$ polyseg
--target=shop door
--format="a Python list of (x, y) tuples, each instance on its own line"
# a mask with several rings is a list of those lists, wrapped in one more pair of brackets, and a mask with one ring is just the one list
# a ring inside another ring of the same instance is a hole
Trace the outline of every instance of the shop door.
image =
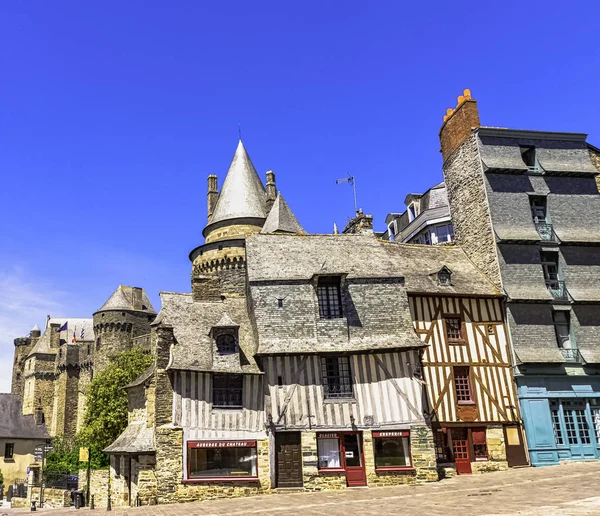
[(342, 436), (342, 453), (344, 468), (346, 472), (347, 485), (351, 487), (367, 486), (363, 454), (362, 449), (362, 435), (359, 433), (344, 433)]
[(567, 441), (573, 459), (588, 459), (596, 457), (595, 443), (592, 435), (591, 420), (590, 414), (588, 413), (586, 400), (561, 400), (563, 418)]
[(509, 467), (526, 466), (529, 464), (526, 455), (522, 431), (519, 425), (506, 425), (504, 429), (506, 448), (507, 461)]
[(276, 445), (277, 469), (277, 486), (282, 488), (291, 487), (303, 487), (302, 470), (301, 436), (300, 432), (280, 432), (275, 435)]
[(468, 437), (468, 433), (466, 428), (454, 428), (451, 430), (452, 434), (452, 439), (453, 453), (456, 466), (456, 470), (457, 474), (472, 474), (471, 466), (471, 462)]

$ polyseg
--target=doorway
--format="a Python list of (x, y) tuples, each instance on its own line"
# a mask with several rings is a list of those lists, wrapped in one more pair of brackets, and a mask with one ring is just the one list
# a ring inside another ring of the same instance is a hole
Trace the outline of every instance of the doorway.
[(507, 461), (509, 467), (525, 466), (529, 465), (525, 450), (522, 431), (519, 425), (506, 425), (504, 428), (505, 444)]
[(277, 487), (287, 488), (303, 487), (302, 468), (301, 436), (300, 432), (277, 432), (275, 437), (277, 468)]
[(469, 440), (468, 437), (468, 428), (452, 428), (452, 441), (453, 453), (455, 461), (457, 474), (472, 474)]
[(359, 487), (367, 485), (366, 473), (364, 463), (364, 456), (362, 446), (362, 434), (358, 432), (343, 433), (341, 438), (343, 464), (346, 474), (346, 478), (348, 487)]

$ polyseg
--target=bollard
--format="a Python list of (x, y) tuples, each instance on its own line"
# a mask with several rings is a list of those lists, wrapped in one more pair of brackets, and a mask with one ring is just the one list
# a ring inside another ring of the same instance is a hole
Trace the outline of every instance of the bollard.
[(94, 496), (96, 495), (91, 495), (91, 498), (90, 509), (93, 510), (95, 509)]
[(32, 511), (32, 512), (37, 510), (36, 507), (36, 501), (34, 500), (30, 502), (32, 503), (31, 504), (30, 511)]
[(75, 509), (80, 509), (80, 500), (79, 493), (76, 491), (74, 494)]

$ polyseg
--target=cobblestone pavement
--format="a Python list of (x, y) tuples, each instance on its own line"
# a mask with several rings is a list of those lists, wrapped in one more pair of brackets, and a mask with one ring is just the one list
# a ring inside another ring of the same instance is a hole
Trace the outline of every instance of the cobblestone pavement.
[[(447, 516), (493, 516), (506, 515), (541, 516), (600, 515), (600, 461), (583, 463), (571, 463), (560, 466), (537, 468), (525, 468), (474, 476), (464, 476), (425, 485), (350, 489), (338, 492), (295, 493), (171, 505), (152, 506), (126, 509), (116, 508), (110, 514), (114, 516), (151, 516), (224, 515), (231, 516), (246, 515), (289, 516), (304, 515), (348, 516), (355, 514), (362, 516), (398, 515)], [(68, 514), (74, 516), (75, 508), (37, 511), (51, 516)], [(0, 516), (22, 514), (28, 510), (12, 510), (0, 509)], [(106, 514), (105, 510), (94, 510), (93, 514)], [(83, 513), (90, 510), (83, 508), (78, 513)]]

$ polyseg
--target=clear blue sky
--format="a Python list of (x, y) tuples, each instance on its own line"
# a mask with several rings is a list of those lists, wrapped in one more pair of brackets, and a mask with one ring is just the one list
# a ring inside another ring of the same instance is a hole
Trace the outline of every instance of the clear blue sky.
[(352, 188), (334, 182), (351, 172), (357, 179), (359, 205), (374, 215), (376, 229), (383, 229), (385, 213), (404, 210), (402, 201), (408, 192), (421, 192), (441, 180), (438, 132), (443, 115), (467, 86), (478, 101), (483, 124), (516, 128), (586, 132), (590, 142), (600, 146), (599, 1), (391, 2), (283, 2), (121, 1), (5, 0), (0, 3), (0, 168), (3, 180), (0, 192), (0, 391), (8, 391), (14, 338), (25, 334), (36, 323), (43, 327), (45, 315), (89, 317), (120, 283), (145, 287), (157, 306), (159, 290), (189, 291), (189, 251), (202, 242), (201, 231), (206, 222), (206, 175), (216, 173), (222, 182), (237, 142), (238, 124), (242, 126), (243, 140), (262, 178), (267, 169), (276, 171), (278, 187), (308, 232), (331, 232), (334, 220), (342, 227), (352, 212)]

